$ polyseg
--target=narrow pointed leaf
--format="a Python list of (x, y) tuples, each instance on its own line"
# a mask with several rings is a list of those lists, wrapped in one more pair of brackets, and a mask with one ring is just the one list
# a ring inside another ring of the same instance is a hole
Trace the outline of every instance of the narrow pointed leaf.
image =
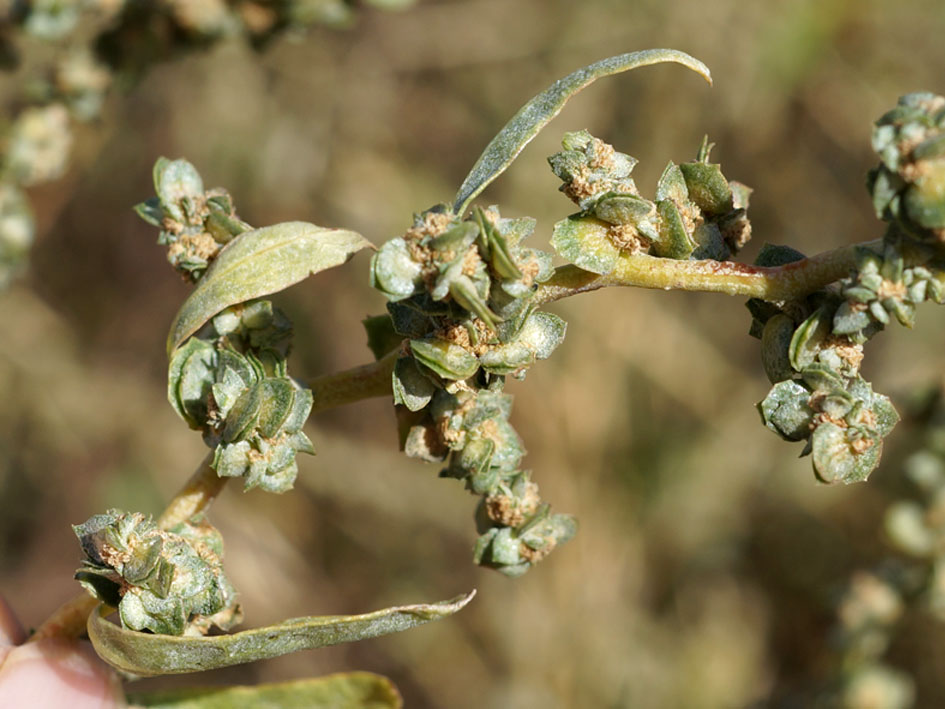
[(711, 83), (709, 70), (703, 63), (683, 52), (667, 49), (654, 49), (624, 54), (602, 60), (578, 70), (556, 82), (526, 103), (490, 142), (459, 189), (454, 202), (454, 213), (462, 215), (472, 200), (509, 166), (523, 149), (561, 110), (570, 98), (599, 78), (644, 66), (665, 62), (675, 62), (683, 65), (698, 73)]
[(199, 282), (176, 316), (168, 337), (167, 348), (169, 354), (217, 313), (230, 306), (280, 291), (316, 273), (344, 263), (356, 252), (372, 245), (365, 238), (355, 232), (338, 229), (330, 229), (303, 222), (287, 222), (246, 232), (236, 237), (224, 248)]
[(454, 614), (465, 606), (476, 595), (474, 591), (449, 601), (396, 607), (354, 616), (313, 616), (288, 620), (275, 625), (226, 635), (198, 637), (159, 635), (126, 630), (104, 618), (112, 609), (101, 605), (90, 615), (87, 628), (90, 640), (99, 656), (120, 671), (139, 676), (150, 676), (196, 672), (276, 657), (293, 652), (360, 640), (402, 631)]
[(315, 678), (254, 686), (191, 688), (128, 694), (129, 704), (152, 709), (256, 709), (260, 707), (278, 707), (282, 709), (399, 709), (403, 703), (398, 691), (387, 678), (369, 672), (350, 672)]

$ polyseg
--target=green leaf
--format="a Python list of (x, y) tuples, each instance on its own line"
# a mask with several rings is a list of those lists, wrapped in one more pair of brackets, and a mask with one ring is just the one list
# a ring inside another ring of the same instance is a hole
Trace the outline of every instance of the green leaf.
[(550, 244), (560, 256), (581, 269), (603, 275), (610, 273), (614, 269), (621, 251), (608, 236), (609, 225), (597, 218), (574, 215), (555, 224)]
[(87, 627), (90, 640), (99, 656), (120, 671), (139, 676), (152, 676), (202, 671), (276, 657), (293, 652), (360, 640), (402, 631), (451, 615), (462, 609), (476, 595), (473, 591), (449, 601), (434, 603), (395, 607), (355, 616), (313, 616), (287, 620), (271, 626), (224, 635), (203, 637), (158, 635), (126, 630), (104, 618), (113, 609), (100, 605), (90, 615)]
[(302, 222), (287, 222), (246, 232), (236, 237), (223, 249), (179, 310), (169, 333), (167, 345), (168, 355), (212, 317), (227, 307), (283, 290), (313, 274), (344, 263), (356, 252), (371, 245), (364, 237), (352, 231), (326, 228)]
[(529, 316), (516, 339), (506, 344), (500, 345), (482, 354), (479, 361), (487, 371), (503, 375), (512, 374), (518, 370), (531, 364), (537, 359), (547, 359), (558, 345), (564, 340), (566, 329), (566, 322), (554, 314), (543, 312), (536, 312)]
[(657, 206), (659, 218), (658, 239), (654, 241), (653, 248), (656, 255), (660, 257), (681, 260), (687, 260), (694, 250), (695, 244), (686, 230), (685, 225), (679, 213), (676, 203), (669, 199), (659, 201)]
[(490, 142), (459, 189), (454, 202), (454, 213), (460, 216), (464, 213), (471, 201), (510, 165), (526, 145), (556, 116), (571, 97), (599, 78), (662, 62), (677, 62), (700, 74), (711, 84), (709, 69), (701, 62), (682, 52), (668, 49), (653, 49), (619, 55), (602, 60), (578, 70), (556, 82), (526, 103)]
[(789, 350), (795, 329), (793, 320), (785, 314), (777, 314), (768, 320), (762, 332), (762, 338), (761, 357), (764, 369), (770, 381), (774, 383), (790, 379), (794, 374), (789, 355)]
[(789, 347), (790, 363), (795, 370), (801, 371), (814, 362), (822, 345), (830, 333), (832, 325), (832, 314), (827, 307), (823, 306), (812, 313), (795, 331)]
[(692, 162), (679, 165), (687, 186), (689, 198), (702, 210), (714, 215), (723, 214), (733, 209), (733, 196), (731, 188), (722, 174), (719, 165), (699, 162)]
[(350, 672), (315, 678), (247, 687), (243, 686), (181, 689), (128, 694), (128, 704), (156, 709), (256, 709), (260, 707), (279, 707), (283, 709), (399, 709), (404, 705), (396, 688), (387, 678), (367, 672)]
[(798, 441), (808, 437), (814, 413), (809, 404), (810, 391), (794, 380), (787, 380), (776, 383), (766, 397), (758, 406), (764, 422), (767, 427), (788, 441)]
[(812, 433), (811, 442), (813, 451), (812, 460), (815, 474), (822, 482), (829, 483), (842, 482), (846, 484), (865, 481), (877, 466), (883, 449), (882, 440), (872, 440), (870, 446), (859, 452), (854, 449), (850, 438), (845, 430), (834, 424), (828, 422), (820, 425)]
[(456, 380), (466, 379), (474, 375), (479, 367), (479, 361), (475, 356), (459, 345), (443, 340), (410, 340), (410, 346), (416, 360), (423, 365), (445, 379)]

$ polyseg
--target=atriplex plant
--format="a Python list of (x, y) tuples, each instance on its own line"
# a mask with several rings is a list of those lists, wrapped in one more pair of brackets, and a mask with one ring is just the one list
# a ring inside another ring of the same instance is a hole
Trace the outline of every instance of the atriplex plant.
[[(99, 655), (122, 672), (137, 676), (202, 670), (392, 632), (455, 613), (473, 594), (438, 604), (393, 608), (360, 616), (298, 619), (258, 630), (205, 637), (211, 625), (227, 631), (242, 618), (235, 592), (223, 573), (221, 537), (202, 516), (228, 479), (241, 476), (245, 486), (284, 493), (297, 477), (296, 453), (314, 450), (302, 427), (311, 412), (375, 396), (393, 396), (403, 450), (410, 456), (445, 464), (440, 475), (459, 479), (479, 498), (474, 560), (513, 577), (522, 574), (576, 533), (575, 521), (543, 504), (529, 472), (520, 468), (525, 449), (510, 422), (512, 397), (503, 391), (506, 376), (523, 378), (531, 365), (550, 356), (565, 337), (565, 321), (539, 309), (550, 302), (610, 285), (715, 292), (748, 297), (752, 335), (761, 340), (761, 361), (773, 387), (758, 406), (764, 425), (788, 441), (804, 441), (818, 479), (828, 483), (864, 481), (879, 462), (883, 441), (898, 419), (897, 411), (859, 375), (864, 343), (893, 319), (911, 327), (916, 305), (926, 300), (945, 302), (945, 97), (911, 93), (876, 123), (872, 143), (881, 160), (868, 179), (876, 214), (887, 226), (881, 239), (808, 257), (786, 246), (764, 246), (754, 266), (730, 260), (752, 235), (747, 213), (750, 188), (725, 178), (704, 140), (693, 162), (666, 165), (652, 200), (641, 195), (630, 175), (636, 161), (585, 131), (564, 134), (563, 149), (548, 160), (579, 212), (555, 224), (550, 245), (570, 264), (554, 268), (551, 254), (523, 246), (536, 220), (502, 217), (498, 209), (471, 204), (576, 92), (600, 77), (660, 62), (677, 62), (710, 80), (708, 68), (688, 55), (672, 50), (651, 50), (605, 59), (563, 78), (527, 103), (489, 144), (452, 201), (419, 213), (406, 233), (379, 246), (371, 262), (371, 284), (387, 298), (387, 313), (364, 321), (375, 362), (301, 384), (287, 374), (286, 359), (293, 331), (289, 319), (264, 298), (345, 260), (371, 244), (357, 233), (294, 222), (254, 229), (240, 219), (224, 189), (205, 189), (197, 170), (184, 160), (158, 159), (153, 173), (157, 196), (137, 206), (138, 215), (158, 228), (170, 262), (195, 288), (174, 319), (168, 339), (170, 403), (212, 451), (156, 522), (134, 512), (111, 510), (75, 527), (86, 557), (76, 577), (91, 594), (63, 608), (33, 636), (78, 635), (86, 629)], [(121, 627), (105, 619), (117, 607)]]

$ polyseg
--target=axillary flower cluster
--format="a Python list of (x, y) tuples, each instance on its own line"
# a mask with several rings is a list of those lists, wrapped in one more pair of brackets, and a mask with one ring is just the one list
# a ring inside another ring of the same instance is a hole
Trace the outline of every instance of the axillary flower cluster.
[[(806, 453), (812, 453), (815, 472), (822, 480), (852, 482), (865, 479), (878, 464), (883, 440), (899, 419), (888, 398), (875, 393), (859, 373), (863, 344), (893, 320), (912, 328), (916, 306), (924, 301), (945, 302), (945, 98), (924, 93), (907, 95), (874, 125), (872, 144), (882, 162), (870, 172), (868, 183), (877, 217), (888, 223), (882, 242), (858, 247), (855, 268), (848, 278), (799, 300), (777, 304), (749, 301), (754, 320), (751, 332), (762, 339), (762, 357), (767, 374), (775, 386), (759, 407), (766, 425), (787, 440), (807, 440)], [(762, 252), (763, 266), (796, 261), (803, 255), (783, 247)]]
[(408, 232), (383, 244), (371, 263), (371, 283), (387, 297), (390, 317), (367, 321), (372, 341), (402, 342), (393, 373), (393, 388), (402, 448), (410, 456), (433, 462), (447, 461), (442, 475), (464, 480), (468, 489), (483, 498), (476, 515), (480, 533), (474, 555), (477, 562), (514, 576), (520, 574), (576, 532), (572, 517), (553, 513), (542, 501), (528, 471), (519, 468), (525, 452), (520, 438), (509, 422), (513, 398), (503, 391), (506, 377), (523, 378), (533, 362), (549, 357), (565, 337), (566, 323), (556, 315), (538, 311), (533, 301), (537, 285), (552, 276), (551, 254), (521, 246), (536, 226), (533, 218), (503, 219), (496, 208), (476, 208), (463, 220), (444, 204), (418, 215)]
[[(286, 362), (293, 334), (291, 321), (268, 300), (254, 300), (224, 309), (173, 353), (169, 366), (168, 395), (171, 404), (192, 429), (201, 430), (205, 443), (215, 451), (211, 465), (221, 477), (244, 477), (246, 489), (257, 487), (276, 493), (291, 489), (297, 474), (296, 453), (314, 453), (314, 448), (302, 429), (313, 405), (312, 392), (288, 376)], [(230, 196), (220, 188), (205, 190), (199, 174), (188, 161), (159, 159), (154, 168), (156, 196), (135, 207), (141, 217), (161, 230), (158, 243), (167, 247), (168, 260), (186, 280), (198, 282), (224, 245), (251, 228), (236, 215)]]
[(213, 625), (227, 631), (242, 620), (242, 613), (236, 601), (236, 591), (224, 574), (222, 565), (223, 541), (219, 532), (201, 518), (181, 523), (168, 530), (162, 530), (147, 516), (113, 509), (73, 528), (87, 557), (75, 576), (89, 592), (110, 606), (117, 607), (122, 624), (129, 629), (172, 635), (204, 635)]
[(606, 274), (613, 270), (620, 254), (646, 254), (678, 260), (728, 259), (745, 245), (752, 235), (747, 211), (751, 189), (737, 181), (727, 181), (717, 164), (708, 163), (712, 145), (704, 141), (695, 161), (679, 164), (669, 162), (659, 179), (654, 202), (641, 196), (630, 174), (637, 160), (584, 131), (566, 133), (562, 142), (564, 150), (548, 158), (552, 169), (564, 184), (559, 189), (580, 207), (580, 212), (556, 224), (551, 242), (557, 253), (578, 267), (594, 273)]

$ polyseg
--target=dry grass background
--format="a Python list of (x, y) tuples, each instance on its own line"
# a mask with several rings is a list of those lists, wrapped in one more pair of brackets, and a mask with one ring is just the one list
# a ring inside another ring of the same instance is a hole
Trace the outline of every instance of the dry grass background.
[[(869, 148), (869, 124), (907, 91), (943, 91), (945, 7), (939, 0), (794, 0), (782, 3), (586, 0), (431, 0), (397, 15), (365, 10), (352, 31), (313, 30), (300, 40), (281, 39), (261, 54), (231, 43), (154, 68), (137, 86), (111, 95), (101, 123), (81, 129), (73, 166), (65, 179), (32, 191), (41, 229), (29, 280), (0, 297), (0, 590), (28, 623), (36, 624), (78, 588), (71, 578), (79, 553), (69, 526), (110, 505), (156, 512), (203, 457), (202, 445), (165, 402), (164, 330), (188, 290), (164, 263), (152, 231), (129, 207), (151, 194), (150, 165), (159, 154), (192, 160), (210, 184), (227, 186), (246, 221), (259, 225), (296, 219), (357, 229), (378, 244), (404, 230), (414, 212), (450, 197), (488, 140), (524, 101), (561, 75), (605, 56), (659, 45), (686, 50), (709, 64), (717, 82), (712, 90), (677, 66), (654, 67), (597, 84), (578, 97), (483, 197), (508, 214), (538, 217), (537, 244), (570, 209), (545, 163), (565, 131), (586, 128), (640, 159), (636, 183), (650, 192), (667, 160), (689, 160), (707, 131), (728, 177), (751, 184), (755, 241), (742, 256), (749, 261), (763, 242), (788, 243), (809, 253), (881, 235), (862, 185), (874, 158)], [(229, 487), (210, 515), (227, 538), (227, 566), (252, 626), (297, 615), (349, 613), (479, 590), (478, 598), (457, 617), (407, 633), (189, 678), (149, 680), (146, 686), (274, 681), (358, 668), (392, 676), (411, 707), (495, 708), (780, 706), (827, 675), (832, 600), (852, 570), (887, 554), (878, 522), (898, 473), (895, 461), (909, 441), (905, 430), (893, 433), (885, 463), (867, 485), (831, 489), (817, 484), (799, 450), (762, 429), (753, 406), (768, 390), (742, 302), (725, 296), (615, 290), (587, 295), (553, 306), (570, 323), (568, 339), (552, 359), (509, 388), (517, 397), (513, 420), (531, 451), (526, 459), (547, 501), (580, 517), (580, 535), (520, 580), (509, 580), (471, 564), (473, 498), (435, 469), (398, 454), (390, 403), (372, 400), (314, 417), (309, 432), (320, 453), (302, 460), (297, 490), (280, 497)], [(384, 307), (367, 283), (367, 255), (303, 284), (278, 299), (297, 324), (294, 372), (302, 378), (368, 361), (359, 319)], [(923, 308), (916, 333), (893, 329), (869, 345), (865, 376), (895, 397), (943, 373), (941, 314)], [(893, 659), (919, 676), (919, 706), (943, 706), (945, 629), (931, 622), (895, 642)]]

